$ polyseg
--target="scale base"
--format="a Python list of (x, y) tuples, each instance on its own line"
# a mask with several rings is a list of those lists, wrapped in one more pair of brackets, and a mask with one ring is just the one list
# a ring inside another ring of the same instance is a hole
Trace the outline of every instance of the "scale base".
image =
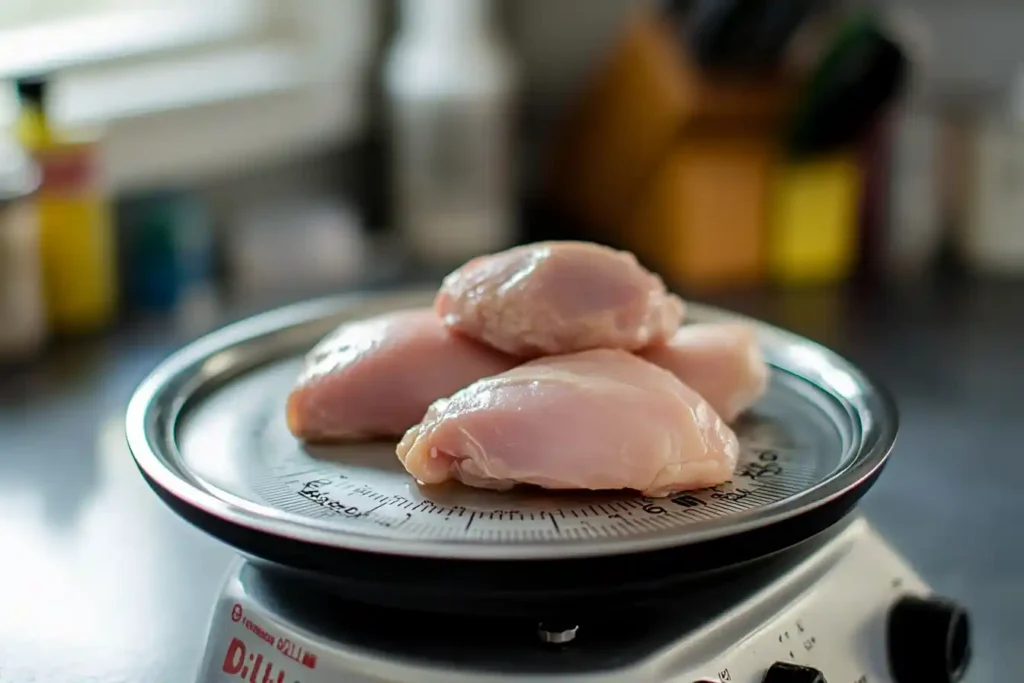
[(904, 595), (928, 595), (928, 586), (862, 517), (854, 517), (823, 545), (798, 563), (737, 581), (655, 613), (610, 614), (606, 623), (562, 623), (544, 626), (548, 634), (538, 634), (538, 623), (407, 613), (343, 603), (324, 596), (280, 588), (275, 580), (252, 564), (241, 560), (232, 568), (214, 610), (198, 683), (336, 683), (459, 683), (495, 681), (603, 683), (694, 683), (700, 681), (762, 683), (774, 662), (817, 668), (829, 683), (887, 683), (892, 681), (887, 640), (889, 608)]

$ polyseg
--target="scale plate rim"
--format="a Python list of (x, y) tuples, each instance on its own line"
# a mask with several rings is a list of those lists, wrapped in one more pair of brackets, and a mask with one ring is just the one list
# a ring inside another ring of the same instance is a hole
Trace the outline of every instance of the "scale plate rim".
[(334, 295), (280, 307), (234, 322), (204, 335), (167, 357), (139, 384), (128, 405), (124, 426), (129, 449), (142, 475), (166, 503), (175, 502), (248, 531), (344, 550), (423, 559), (526, 560), (615, 556), (689, 546), (745, 534), (809, 513), (872, 483), (886, 463), (898, 430), (898, 411), (889, 392), (846, 359), (822, 345), (752, 317), (688, 300), (688, 317), (702, 321), (745, 321), (756, 325), (760, 343), (776, 345), (807, 358), (815, 377), (806, 377), (810, 368), (774, 365), (773, 370), (791, 373), (827, 392), (842, 403), (857, 431), (856, 451), (850, 461), (800, 493), (758, 510), (756, 515), (737, 515), (691, 524), (670, 533), (632, 538), (589, 539), (586, 543), (520, 543), (504, 545), (469, 540), (433, 539), (422, 541), (364, 534), (338, 528), (330, 523), (290, 513), (213, 488), (191, 473), (176, 445), (175, 433), (179, 419), (190, 400), (238, 374), (282, 358), (278, 354), (245, 361), (241, 349), (256, 347), (267, 338), (333, 319), (356, 319), (361, 308), (367, 316), (403, 307), (423, 305), (436, 290), (425, 287)]

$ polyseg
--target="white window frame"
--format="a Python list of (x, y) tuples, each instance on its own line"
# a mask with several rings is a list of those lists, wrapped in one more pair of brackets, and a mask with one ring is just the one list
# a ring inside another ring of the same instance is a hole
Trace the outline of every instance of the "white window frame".
[[(93, 17), (0, 32), (0, 80), (28, 73), (54, 72), (53, 115), (60, 123), (75, 126), (102, 126), (108, 180), (115, 192), (219, 177), (256, 164), (271, 163), (352, 139), (364, 127), (368, 73), (378, 25), (379, 0), (181, 0), (162, 5), (159, 16), (128, 13), (106, 19)], [(13, 116), (15, 106), (12, 87), (0, 97), (0, 125)]]

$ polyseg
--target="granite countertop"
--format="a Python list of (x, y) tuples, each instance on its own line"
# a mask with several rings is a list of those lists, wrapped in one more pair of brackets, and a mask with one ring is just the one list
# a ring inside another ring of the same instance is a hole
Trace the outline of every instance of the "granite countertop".
[[(55, 352), (37, 367), (5, 379), (0, 394), (0, 673), (0, 683), (96, 681), (134, 683), (192, 680), (201, 655), (209, 610), (233, 553), (176, 518), (148, 489), (135, 470), (123, 444), (122, 415), (129, 394), (148, 370), (185, 339), (164, 326), (139, 328)], [(920, 293), (887, 292), (865, 297), (824, 290), (722, 297), (716, 301), (809, 336), (842, 352), (892, 388), (902, 411), (902, 431), (892, 463), (861, 506), (871, 520), (938, 591), (965, 602), (975, 622), (975, 659), (968, 681), (1009, 680), (1024, 667), (1024, 537), (1018, 527), (1024, 517), (1024, 498), (1016, 487), (1024, 478), (1022, 405), (1024, 401), (1024, 321), (1019, 302), (1024, 299), (1024, 284), (962, 284)]]

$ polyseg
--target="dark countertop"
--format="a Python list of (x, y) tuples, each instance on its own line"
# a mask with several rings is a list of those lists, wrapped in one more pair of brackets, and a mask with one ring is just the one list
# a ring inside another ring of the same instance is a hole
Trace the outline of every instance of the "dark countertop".
[[(4, 379), (0, 400), (0, 683), (96, 681), (133, 683), (190, 681), (201, 654), (208, 613), (232, 552), (175, 518), (140, 479), (123, 445), (122, 414), (131, 390), (150, 368), (185, 339), (166, 327), (142, 326), (106, 339), (57, 350), (33, 369)], [(1018, 528), (1024, 518), (1024, 499), (1018, 491), (1024, 476), (1022, 404), (1024, 371), (1024, 283), (953, 285), (920, 293), (888, 291), (869, 296), (817, 291), (715, 297), (720, 302), (814, 338), (845, 354), (891, 387), (902, 410), (902, 431), (892, 463), (862, 504), (870, 519), (939, 591), (965, 602), (975, 620), (975, 660), (968, 681), (1011, 680), (1024, 669), (1024, 536)]]

